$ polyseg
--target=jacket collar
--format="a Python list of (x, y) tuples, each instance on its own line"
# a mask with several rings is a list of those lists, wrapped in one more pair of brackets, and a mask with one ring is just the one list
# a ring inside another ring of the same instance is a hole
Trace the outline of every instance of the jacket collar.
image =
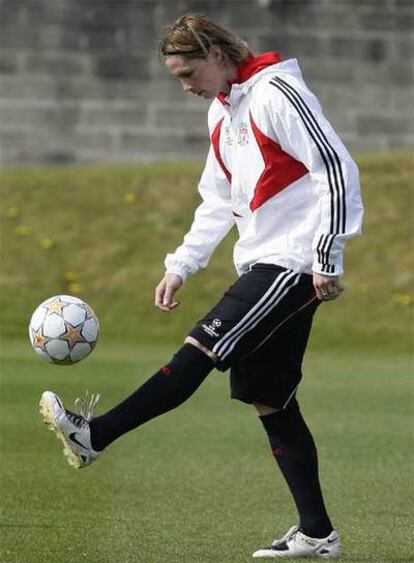
[[(230, 88), (234, 85), (242, 84), (259, 72), (267, 67), (281, 62), (281, 58), (278, 52), (268, 52), (255, 56), (250, 52), (247, 59), (238, 65), (236, 76), (232, 81), (228, 81)], [(220, 92), (217, 97), (220, 102), (224, 105), (228, 105), (228, 93)]]

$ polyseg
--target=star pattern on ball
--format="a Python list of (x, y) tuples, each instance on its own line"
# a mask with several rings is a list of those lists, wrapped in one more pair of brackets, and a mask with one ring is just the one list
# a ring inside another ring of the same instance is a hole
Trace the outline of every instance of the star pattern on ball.
[(86, 311), (86, 318), (88, 319), (95, 316), (94, 312), (91, 307), (90, 307), (87, 303), (85, 307)]
[(80, 342), (85, 343), (83, 342), (87, 342), (85, 338), (84, 338), (79, 330), (75, 328), (70, 325), (66, 325), (66, 332), (60, 337), (63, 339), (67, 341), (71, 349), (74, 345)]
[(62, 313), (62, 310), (65, 305), (58, 297), (51, 302), (46, 305), (46, 306), (48, 310), (48, 314), (54, 312), (60, 314)]
[(44, 349), (45, 345), (47, 342), (47, 338), (43, 336), (42, 332), (40, 327), (38, 330), (33, 332), (33, 340), (34, 344), (36, 347)]
[(33, 313), (29, 325), (29, 332), (31, 344), (40, 357), (57, 365), (73, 365), (89, 355), (94, 348), (99, 336), (99, 322), (92, 308), (80, 298), (64, 295), (54, 295), (39, 304)]

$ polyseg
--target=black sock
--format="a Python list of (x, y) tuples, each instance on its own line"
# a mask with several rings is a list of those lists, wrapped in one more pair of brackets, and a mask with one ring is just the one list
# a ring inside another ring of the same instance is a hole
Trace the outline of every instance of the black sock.
[(300, 528), (305, 535), (316, 538), (322, 538), (328, 536), (332, 530), (332, 525), (326, 511), (319, 481), (317, 453), (315, 444), (311, 434), (300, 412), (298, 403), (294, 397), (284, 410), (259, 417), (268, 435), (273, 454), (294, 498), (300, 519)]
[(101, 416), (92, 419), (90, 423), (92, 447), (97, 451), (102, 450), (116, 439), (125, 433), (141, 425), (151, 419), (177, 407), (194, 393), (214, 366), (214, 361), (202, 351), (193, 345), (185, 344), (174, 356), (170, 362), (161, 369), (125, 400), (108, 412)]

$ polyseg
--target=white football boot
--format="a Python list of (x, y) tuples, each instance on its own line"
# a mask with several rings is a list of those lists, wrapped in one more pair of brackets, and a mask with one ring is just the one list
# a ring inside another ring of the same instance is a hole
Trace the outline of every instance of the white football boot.
[(79, 412), (75, 413), (66, 409), (58, 395), (50, 391), (45, 391), (42, 395), (40, 402), (40, 413), (44, 421), (62, 442), (64, 446), (63, 452), (66, 457), (69, 464), (74, 468), (79, 469), (91, 464), (101, 453), (93, 449), (91, 445), (89, 422), (93, 415), (94, 409), (99, 399), (100, 395), (92, 395), (86, 394), (85, 398), (81, 399), (76, 399), (75, 404), (78, 408)]
[(320, 539), (307, 536), (300, 531), (298, 526), (293, 526), (283, 537), (274, 541), (270, 547), (260, 549), (254, 552), (252, 558), (293, 558), (318, 557), (328, 559), (335, 559), (340, 557), (342, 551), (340, 539), (338, 533), (334, 530), (325, 538)]

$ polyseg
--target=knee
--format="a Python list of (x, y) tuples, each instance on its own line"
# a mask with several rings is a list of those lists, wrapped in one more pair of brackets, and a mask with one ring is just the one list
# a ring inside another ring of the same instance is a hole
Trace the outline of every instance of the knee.
[(278, 409), (265, 405), (257, 403), (253, 403), (253, 405), (258, 413), (259, 416), (263, 416), (274, 413), (274, 412), (278, 412)]
[(299, 406), (296, 397), (292, 397), (283, 407), (278, 409), (276, 408), (258, 403), (253, 403), (253, 405), (256, 409), (260, 417), (268, 415), (275, 413), (279, 413), (278, 419), (291, 417), (295, 413), (299, 411)]
[(202, 344), (196, 339), (191, 336), (187, 336), (185, 339), (184, 343), (186, 344), (190, 344), (201, 350), (203, 352), (215, 362), (219, 361), (218, 360), (218, 356), (212, 352), (205, 346)]

